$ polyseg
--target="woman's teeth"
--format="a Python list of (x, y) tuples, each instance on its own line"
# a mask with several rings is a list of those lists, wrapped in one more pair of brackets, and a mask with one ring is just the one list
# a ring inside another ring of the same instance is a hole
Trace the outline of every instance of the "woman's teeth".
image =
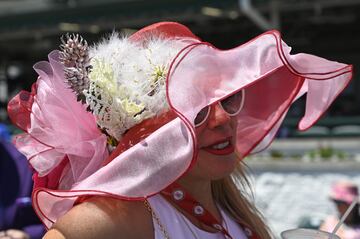
[(223, 149), (229, 145), (231, 143), (228, 141), (224, 142), (216, 145), (214, 145), (210, 148), (214, 149), (219, 150)]

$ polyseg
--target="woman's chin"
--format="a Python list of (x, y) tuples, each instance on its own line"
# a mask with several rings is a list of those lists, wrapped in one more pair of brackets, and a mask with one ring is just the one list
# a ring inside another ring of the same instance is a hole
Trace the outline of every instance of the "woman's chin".
[(223, 178), (230, 175), (234, 170), (236, 168), (237, 162), (236, 155), (234, 152), (225, 154), (213, 153), (211, 151), (200, 149), (199, 152), (199, 156), (198, 161), (196, 167), (199, 172), (203, 174), (208, 176), (211, 180), (215, 180)]

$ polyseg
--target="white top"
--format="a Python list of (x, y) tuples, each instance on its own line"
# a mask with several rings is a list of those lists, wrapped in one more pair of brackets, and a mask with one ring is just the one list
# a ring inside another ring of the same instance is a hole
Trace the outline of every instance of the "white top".
[[(160, 195), (158, 194), (147, 199), (152, 209), (155, 213), (164, 227), (168, 234), (171, 239), (194, 239), (198, 238), (205, 239), (224, 239), (225, 237), (221, 232), (213, 233), (205, 231), (200, 229), (194, 225), (165, 199)], [(223, 220), (222, 225), (227, 229), (229, 234), (235, 239), (246, 239), (248, 238), (239, 224), (238, 224), (219, 207)], [(153, 219), (153, 223), (155, 231), (155, 239), (164, 239), (164, 236), (157, 222)], [(247, 232), (249, 230), (244, 230)]]

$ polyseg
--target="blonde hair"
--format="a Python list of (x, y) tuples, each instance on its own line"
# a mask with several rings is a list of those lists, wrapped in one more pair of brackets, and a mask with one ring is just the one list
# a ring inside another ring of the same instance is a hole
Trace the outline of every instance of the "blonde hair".
[(257, 234), (259, 238), (264, 239), (268, 239), (272, 238), (269, 227), (267, 227), (261, 214), (252, 202), (249, 201), (249, 196), (253, 197), (251, 191), (249, 192), (250, 187), (250, 183), (246, 175), (245, 170), (245, 164), (241, 161), (238, 166), (233, 173), (229, 176), (222, 179), (218, 180), (212, 182), (212, 191), (214, 199), (220, 204), (222, 208), (228, 212), (233, 218), (241, 224), (249, 228), (253, 232)]

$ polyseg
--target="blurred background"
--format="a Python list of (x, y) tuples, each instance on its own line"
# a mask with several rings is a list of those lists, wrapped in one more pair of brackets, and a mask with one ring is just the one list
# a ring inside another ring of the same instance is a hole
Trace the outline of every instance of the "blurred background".
[[(48, 52), (59, 47), (61, 35), (70, 32), (80, 33), (90, 44), (115, 30), (126, 34), (130, 34), (146, 25), (160, 21), (178, 21), (189, 27), (196, 35), (222, 49), (232, 48), (247, 41), (265, 31), (272, 29), (281, 30), (284, 41), (293, 48), (293, 53), (302, 52), (318, 55), (333, 60), (353, 64), (355, 69), (354, 79), (315, 127), (305, 132), (297, 132), (297, 123), (304, 113), (305, 99), (301, 97), (291, 109), (273, 145), (265, 151), (248, 159), (253, 179), (256, 201), (277, 236), (281, 231), (301, 225), (308, 225), (316, 227), (327, 214), (335, 213), (334, 207), (327, 196), (331, 184), (338, 179), (348, 179), (360, 186), (360, 82), (358, 73), (360, 65), (360, 0), (210, 0), (17, 0), (0, 0), (0, 135), (6, 142), (19, 131), (10, 125), (6, 111), (6, 106), (9, 99), (22, 89), (28, 90), (37, 77), (31, 66), (38, 61), (46, 60)], [(4, 164), (0, 164), (0, 171), (4, 170)]]

